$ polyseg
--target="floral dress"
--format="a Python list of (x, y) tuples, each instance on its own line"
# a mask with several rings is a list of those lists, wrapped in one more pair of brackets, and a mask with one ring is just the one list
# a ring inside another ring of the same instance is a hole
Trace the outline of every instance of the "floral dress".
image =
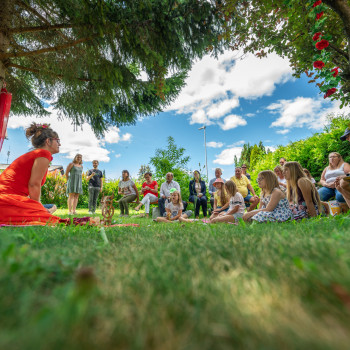
[[(299, 187), (297, 187), (298, 203), (292, 203), (290, 204), (290, 208), (292, 211), (294, 218), (294, 220), (300, 220), (304, 218), (308, 218), (309, 216), (304, 198), (301, 191)], [(314, 203), (316, 214), (317, 215), (319, 215), (319, 209), (317, 203)]]
[[(251, 219), (261, 223), (264, 222), (283, 222), (293, 218), (293, 214), (288, 202), (287, 198), (285, 198), (280, 200), (276, 206), (273, 211), (261, 211), (254, 215)], [(270, 202), (272, 193), (270, 195), (261, 199), (261, 204), (262, 204), (260, 209), (265, 209)], [(273, 192), (274, 188), (272, 191)]]

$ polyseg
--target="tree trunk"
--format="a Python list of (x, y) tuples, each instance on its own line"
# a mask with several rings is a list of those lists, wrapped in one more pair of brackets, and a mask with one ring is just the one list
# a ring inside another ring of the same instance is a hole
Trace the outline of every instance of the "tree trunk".
[[(11, 4), (12, 0), (0, 0), (1, 5), (0, 18), (0, 54), (3, 54), (7, 53), (9, 46), (9, 42), (8, 31), (10, 26), (11, 18)], [(6, 74), (5, 60), (0, 60), (0, 81), (4, 81)]]

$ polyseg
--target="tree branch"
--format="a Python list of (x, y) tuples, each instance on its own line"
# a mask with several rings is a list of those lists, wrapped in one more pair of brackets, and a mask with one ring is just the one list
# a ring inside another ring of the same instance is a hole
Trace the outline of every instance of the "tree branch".
[(37, 50), (25, 52), (11, 53), (6, 53), (0, 54), (0, 60), (17, 57), (22, 57), (39, 55), (45, 53), (58, 51), (66, 49), (77, 45), (81, 43), (93, 40), (93, 38), (99, 36), (97, 35), (92, 36), (94, 37), (85, 38), (81, 39), (61, 45), (60, 45), (53, 47), (45, 48)]
[[(49, 25), (51, 25), (49, 21), (38, 12), (38, 11), (31, 7), (27, 5), (27, 4), (20, 0), (16, 0), (17, 4), (33, 14), (46, 24)], [(70, 39), (63, 34), (64, 33), (59, 32), (60, 35), (63, 39), (68, 40)]]
[[(22, 70), (27, 71), (38, 74), (47, 74), (51, 75), (58, 78), (64, 78), (64, 75), (60, 75), (52, 72), (45, 72), (43, 73), (41, 70), (33, 68), (30, 68), (22, 66), (12, 63), (11, 63), (6, 66), (9, 67), (16, 68)], [(73, 77), (73, 79), (86, 82), (101, 82), (101, 80)]]
[(336, 46), (330, 42), (329, 43), (329, 47), (330, 47), (337, 52), (347, 59), (349, 62), (349, 57), (347, 53), (340, 49)]
[(78, 25), (66, 24), (58, 24), (56, 25), (50, 25), (40, 26), (30, 27), (14, 28), (9, 30), (10, 35), (11, 34), (15, 34), (32, 32), (47, 31), (59, 29), (63, 29), (72, 28)]

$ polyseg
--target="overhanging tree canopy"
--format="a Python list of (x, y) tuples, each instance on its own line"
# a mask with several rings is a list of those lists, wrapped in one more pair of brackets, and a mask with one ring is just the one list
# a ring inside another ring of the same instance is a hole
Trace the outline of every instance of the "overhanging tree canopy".
[[(12, 112), (16, 114), (41, 115), (47, 114), (43, 101), (47, 100), (64, 115), (70, 118), (76, 126), (88, 121), (97, 134), (102, 134), (111, 125), (121, 125), (134, 123), (138, 116), (156, 113), (162, 110), (179, 92), (193, 60), (202, 56), (209, 45), (218, 51), (221, 44), (218, 39), (222, 33), (222, 19), (218, 15), (215, 1), (183, 0), (44, 0), (0, 0), (0, 79), (5, 79), (9, 90), (13, 93)], [(142, 80), (140, 72), (145, 72), (149, 78)]]
[[(297, 78), (306, 71), (313, 69), (313, 65), (315, 53), (315, 43), (312, 39), (315, 26), (315, 20), (311, 12), (314, 8), (313, 4), (317, 1), (283, 0), (224, 0), (222, 5), (219, 5), (222, 15), (227, 19), (234, 18), (234, 27), (227, 25), (232, 42), (231, 49), (242, 49), (246, 53), (250, 52), (259, 57), (264, 57), (269, 52), (274, 52), (283, 57), (288, 57)], [(331, 97), (341, 99), (344, 104), (350, 104), (350, 0), (321, 0), (322, 6), (326, 5), (326, 10), (318, 24), (322, 24), (322, 34), (329, 37), (329, 46), (325, 49), (330, 58), (324, 69), (331, 69), (335, 67), (340, 67), (341, 87), (341, 92), (336, 94)], [(317, 84), (321, 87), (323, 82), (316, 79)]]

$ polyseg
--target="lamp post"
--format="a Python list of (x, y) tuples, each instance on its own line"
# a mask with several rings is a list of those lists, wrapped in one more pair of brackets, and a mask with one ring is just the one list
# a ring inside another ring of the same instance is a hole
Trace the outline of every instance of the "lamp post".
[(209, 180), (208, 175), (207, 157), (207, 153), (206, 140), (206, 126), (201, 126), (203, 127), (198, 128), (198, 130), (202, 130), (203, 128), (204, 132), (204, 138), (205, 154), (205, 164), (206, 168), (207, 180)]

